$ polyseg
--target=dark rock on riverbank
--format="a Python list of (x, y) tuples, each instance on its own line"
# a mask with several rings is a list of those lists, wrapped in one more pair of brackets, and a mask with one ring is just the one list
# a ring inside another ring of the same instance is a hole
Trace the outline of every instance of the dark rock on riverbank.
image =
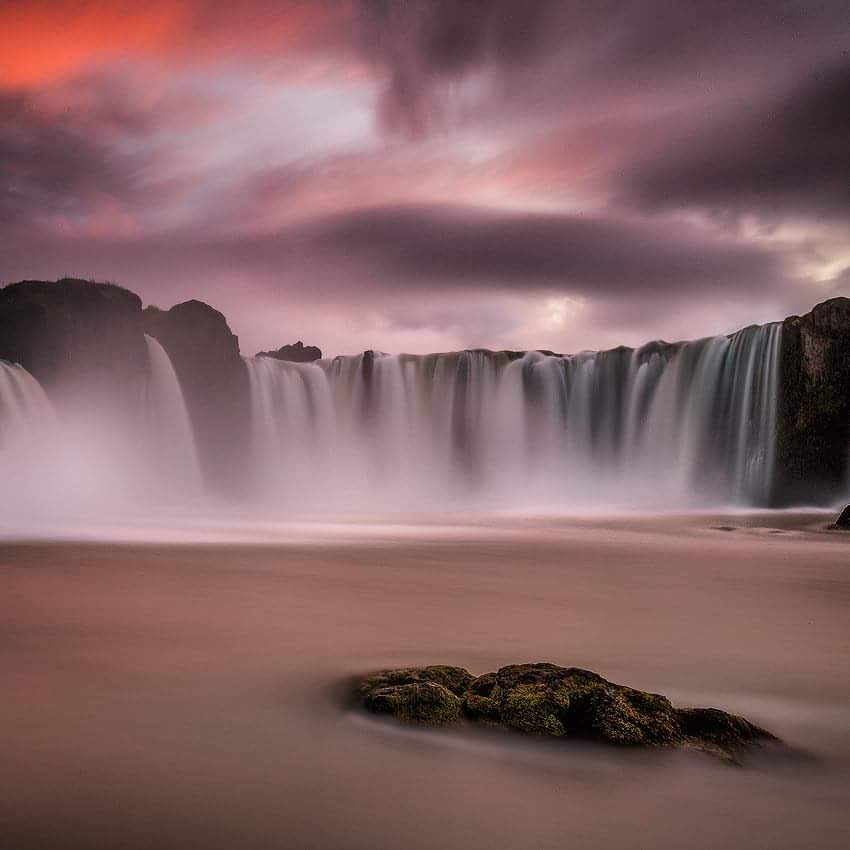
[(690, 747), (734, 761), (739, 753), (761, 742), (775, 740), (775, 736), (741, 717), (711, 708), (675, 708), (666, 697), (615, 684), (590, 671), (544, 663), (510, 665), (476, 678), (462, 668), (439, 666), (384, 671), (362, 679), (357, 689), (362, 705), (368, 711), (391, 716), (406, 723), (441, 726), (465, 721), (499, 727), (531, 735), (595, 740), (618, 746)]
[(843, 510), (832, 527), (836, 529), (846, 530), (850, 530), (850, 505), (847, 505)]
[(276, 350), (258, 352), (257, 356), (268, 357), (284, 361), (302, 363), (309, 363), (322, 359), (322, 353), (321, 349), (315, 346), (306, 346), (300, 340), (293, 344), (287, 344)]

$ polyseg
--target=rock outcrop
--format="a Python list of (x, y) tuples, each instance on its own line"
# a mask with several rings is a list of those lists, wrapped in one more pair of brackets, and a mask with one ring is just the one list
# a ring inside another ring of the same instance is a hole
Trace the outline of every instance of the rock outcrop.
[(846, 530), (850, 531), (850, 505), (847, 505), (842, 511), (835, 522), (832, 527), (836, 529)]
[(850, 444), (850, 298), (833, 298), (818, 305), (808, 314), (788, 318), (783, 322), (777, 425), (775, 504), (830, 504), (846, 492), (848, 477), (848, 448)]
[(201, 301), (190, 300), (165, 311), (149, 306), (143, 311), (144, 331), (158, 340), (169, 355), (183, 390), (196, 438), (202, 466), (208, 480), (230, 491), (241, 486), (249, 464), (246, 460), (250, 447), (250, 403), (247, 371), (239, 351), (238, 339), (231, 331), (223, 314)]
[(116, 285), (66, 278), (55, 282), (26, 281), (10, 284), (0, 290), (0, 359), (19, 363), (47, 388), (51, 389), (79, 382), (118, 393), (128, 392), (147, 374), (148, 364), (143, 332), (141, 299), (133, 293)]
[(294, 344), (287, 344), (276, 350), (259, 352), (256, 356), (268, 357), (289, 362), (308, 363), (322, 359), (322, 353), (321, 349), (315, 346), (304, 346), (303, 342), (299, 340)]
[(548, 663), (510, 665), (495, 672), (476, 677), (462, 668), (441, 665), (384, 671), (364, 678), (357, 687), (362, 706), (372, 713), (388, 715), (407, 723), (435, 726), (472, 722), (539, 736), (593, 740), (619, 746), (687, 747), (704, 751), (734, 762), (741, 752), (759, 743), (777, 740), (772, 734), (741, 717), (711, 708), (677, 708), (665, 697), (609, 682), (596, 673), (577, 668), (566, 668)]

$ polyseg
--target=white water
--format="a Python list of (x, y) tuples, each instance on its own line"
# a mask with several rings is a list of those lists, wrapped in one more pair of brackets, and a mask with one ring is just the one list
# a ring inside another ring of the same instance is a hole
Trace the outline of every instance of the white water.
[(167, 354), (159, 342), (145, 334), (150, 368), (150, 376), (144, 389), (143, 405), (146, 417), (150, 453), (160, 470), (161, 479), (190, 497), (198, 497), (202, 491), (202, 476), (192, 426), (178, 378)]
[(4, 493), (14, 493), (18, 497), (39, 487), (37, 471), (50, 447), (51, 440), (56, 434), (55, 415), (51, 404), (39, 383), (20, 365), (0, 361), (0, 476)]
[[(37, 380), (22, 367), (0, 361), (0, 533), (18, 535), (60, 533), (69, 526), (94, 528), (128, 522), (153, 514), (178, 513), (203, 500), (203, 485), (193, 433), (180, 385), (169, 358), (158, 342), (146, 337), (150, 372), (140, 383), (137, 394), (118, 394), (112, 399), (77, 388), (74, 393), (59, 392), (54, 406)], [(127, 408), (126, 397), (133, 399)]]
[(296, 507), (412, 508), (504, 505), (524, 507), (609, 505), (678, 507), (703, 504), (757, 505), (768, 501), (773, 474), (780, 324), (745, 329), (732, 337), (716, 337), (672, 346), (653, 344), (637, 350), (622, 349), (560, 357), (531, 352), (517, 359), (503, 353), (476, 351), (424, 356), (355, 356), (308, 364), (287, 363), (261, 357), (246, 359), (250, 377), (254, 436), (254, 481), (265, 498)]
[(54, 409), (38, 382), (19, 366), (0, 363), (0, 527), (17, 531), (71, 522), (132, 524), (156, 516), (178, 523), (194, 518), (283, 520), (314, 513), (456, 512), (461, 510), (580, 511), (619, 508), (678, 509), (705, 506), (754, 506), (768, 503), (773, 475), (780, 324), (694, 342), (557, 357), (534, 352), (520, 356), (478, 350), (425, 356), (359, 355), (304, 365), (260, 357), (245, 359), (250, 386), (251, 430), (243, 436), (251, 487), (227, 507), (205, 495), (201, 469), (218, 459), (199, 457), (185, 400), (169, 357), (157, 341), (147, 338), (150, 370), (131, 409), (83, 394), (58, 395)]

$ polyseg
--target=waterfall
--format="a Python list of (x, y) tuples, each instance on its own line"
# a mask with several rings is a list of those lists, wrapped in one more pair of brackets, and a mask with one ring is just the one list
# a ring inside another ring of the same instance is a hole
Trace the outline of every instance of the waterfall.
[(12, 465), (23, 467), (45, 450), (44, 440), (45, 432), (53, 424), (54, 416), (52, 407), (39, 383), (20, 365), (0, 361), (0, 460), (5, 475)]
[(146, 431), (149, 444), (148, 460), (154, 463), (157, 481), (159, 485), (167, 482), (170, 487), (176, 486), (188, 494), (200, 492), (202, 479), (196, 446), (191, 424), (180, 383), (167, 353), (156, 339), (145, 334), (149, 364), (149, 378), (145, 385), (143, 402)]
[(474, 505), (649, 505), (682, 507), (697, 504), (764, 505), (770, 500), (773, 477), (781, 324), (747, 328), (733, 335), (676, 344), (654, 343), (635, 350), (623, 348), (561, 357), (547, 354), (468, 351), (426, 356), (365, 354), (306, 364), (284, 362), (265, 357), (246, 358), (251, 388), (255, 481), (263, 497), (311, 508), (448, 506), (464, 500)]
[(22, 517), (30, 518), (43, 516), (47, 503), (54, 499), (58, 488), (50, 475), (59, 452), (60, 431), (57, 427), (53, 408), (40, 384), (22, 366), (0, 361), (0, 483), (0, 532), (9, 529), (20, 532), (22, 526), (17, 524)]
[[(369, 353), (308, 363), (289, 363), (267, 357), (245, 358), (250, 394), (251, 430), (245, 437), (253, 499), (286, 516), (299, 512), (486, 509), (508, 507), (530, 510), (627, 507), (682, 508), (704, 506), (770, 504), (773, 483), (781, 324), (747, 328), (732, 336), (563, 356), (476, 350), (418, 356)], [(148, 336), (149, 373), (143, 382), (140, 409), (98, 407), (86, 393), (57, 394), (55, 409), (36, 380), (21, 367), (0, 362), (0, 475), (4, 484), (1, 512), (9, 525), (13, 514), (39, 522), (46, 517), (117, 517), (201, 507), (204, 491), (192, 425), (177, 375), (162, 345)]]

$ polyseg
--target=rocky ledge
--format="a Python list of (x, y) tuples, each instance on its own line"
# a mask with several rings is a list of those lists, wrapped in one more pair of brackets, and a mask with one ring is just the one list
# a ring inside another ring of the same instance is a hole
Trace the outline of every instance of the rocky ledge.
[(743, 751), (764, 742), (778, 740), (774, 735), (739, 716), (711, 708), (675, 708), (666, 697), (615, 684), (590, 671), (544, 663), (510, 665), (477, 677), (462, 668), (441, 665), (383, 671), (360, 680), (357, 693), (365, 710), (390, 716), (407, 723), (434, 726), (471, 722), (541, 736), (594, 740), (620, 746), (683, 747), (700, 750), (734, 762)]

